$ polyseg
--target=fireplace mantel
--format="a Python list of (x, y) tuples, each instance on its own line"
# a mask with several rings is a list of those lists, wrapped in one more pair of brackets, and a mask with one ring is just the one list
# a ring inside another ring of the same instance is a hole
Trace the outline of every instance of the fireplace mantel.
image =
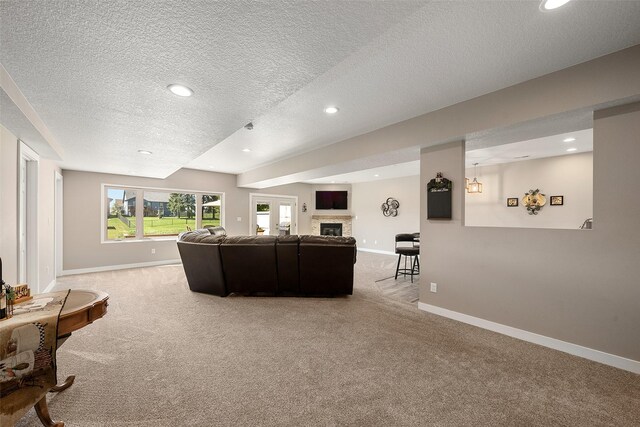
[(354, 218), (350, 215), (336, 215), (327, 214), (323, 215), (312, 215), (312, 219), (317, 219), (319, 220), (328, 219), (352, 220), (350, 219)]

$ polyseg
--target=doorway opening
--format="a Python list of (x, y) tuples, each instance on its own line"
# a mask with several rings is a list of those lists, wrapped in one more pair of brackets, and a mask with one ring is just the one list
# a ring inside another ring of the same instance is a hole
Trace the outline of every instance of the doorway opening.
[(57, 277), (61, 275), (63, 270), (63, 196), (63, 178), (59, 171), (55, 171), (55, 202), (54, 223), (55, 229), (54, 233), (55, 245), (55, 276)]
[(18, 282), (29, 284), (34, 293), (40, 293), (38, 273), (38, 240), (37, 236), (38, 188), (39, 155), (20, 140), (19, 145), (19, 166), (18, 170), (19, 176), (19, 186), (18, 193), (19, 197), (18, 208)]

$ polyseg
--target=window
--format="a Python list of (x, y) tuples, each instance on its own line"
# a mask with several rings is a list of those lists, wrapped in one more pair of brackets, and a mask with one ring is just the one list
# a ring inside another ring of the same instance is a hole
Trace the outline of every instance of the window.
[(174, 236), (184, 231), (196, 229), (196, 199), (195, 194), (171, 192), (144, 191), (144, 219), (143, 223), (144, 237), (170, 236)]
[(136, 201), (137, 191), (121, 188), (107, 188), (107, 231), (106, 235), (108, 240), (119, 240), (136, 238)]
[(221, 226), (221, 202), (222, 202), (220, 194), (206, 194), (202, 196), (202, 205), (201, 209), (202, 227), (209, 226)]
[(190, 192), (162, 189), (117, 187), (104, 185), (104, 195), (106, 203), (105, 216), (106, 230), (103, 241), (114, 241), (137, 240), (144, 238), (158, 238), (175, 236), (184, 231), (192, 230), (206, 226), (218, 226), (223, 225), (223, 193), (210, 193)]

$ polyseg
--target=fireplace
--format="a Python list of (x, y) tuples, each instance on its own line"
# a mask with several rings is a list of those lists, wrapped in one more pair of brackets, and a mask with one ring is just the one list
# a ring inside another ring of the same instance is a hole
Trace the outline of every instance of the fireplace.
[(340, 223), (320, 223), (320, 235), (337, 236), (342, 236), (342, 224)]
[(311, 235), (320, 235), (324, 234), (321, 229), (321, 223), (323, 228), (330, 227), (336, 227), (341, 226), (341, 230), (330, 235), (336, 235), (349, 237), (352, 236), (352, 215), (323, 215), (312, 215), (311, 226)]

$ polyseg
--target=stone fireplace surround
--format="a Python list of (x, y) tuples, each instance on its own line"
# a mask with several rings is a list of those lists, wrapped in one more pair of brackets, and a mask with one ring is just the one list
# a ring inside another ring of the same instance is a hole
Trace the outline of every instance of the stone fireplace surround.
[(320, 223), (338, 223), (342, 224), (342, 236), (351, 237), (352, 235), (352, 215), (312, 215), (311, 232), (312, 235), (320, 235)]

